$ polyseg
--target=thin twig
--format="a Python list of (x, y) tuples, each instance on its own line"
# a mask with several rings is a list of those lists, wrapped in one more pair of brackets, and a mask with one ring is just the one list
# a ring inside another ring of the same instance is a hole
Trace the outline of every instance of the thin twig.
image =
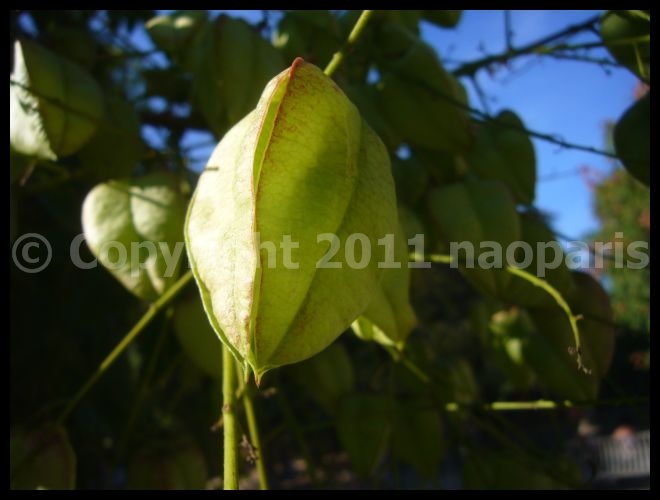
[(540, 39), (513, 50), (506, 50), (498, 54), (490, 55), (475, 61), (470, 62), (462, 65), (452, 72), (456, 76), (469, 76), (473, 75), (478, 71), (497, 63), (502, 64), (516, 57), (534, 52), (539, 48), (544, 46), (550, 43), (592, 28), (599, 20), (601, 16), (594, 16), (581, 23), (569, 26), (559, 31), (544, 37)]
[(79, 390), (62, 412), (56, 420), (57, 424), (62, 424), (68, 417), (82, 399), (139, 334), (145, 329), (164, 307), (168, 305), (188, 283), (192, 282), (192, 272), (188, 271), (168, 290), (157, 300), (149, 306), (147, 311), (119, 343), (106, 357), (101, 363), (97, 369)]
[[(537, 287), (541, 288), (553, 298), (557, 304), (565, 313), (569, 321), (574, 336), (575, 348), (571, 347), (569, 352), (575, 355), (577, 361), (578, 369), (590, 375), (591, 370), (586, 367), (583, 362), (580, 336), (577, 324), (580, 317), (573, 314), (570, 307), (559, 291), (546, 281), (522, 269), (513, 266), (507, 265), (504, 270), (525, 280)], [(453, 264), (455, 259), (450, 255), (438, 254), (425, 255), (424, 260), (428, 262), (434, 262), (448, 264)], [(419, 261), (420, 255), (415, 253), (410, 256), (411, 261)]]
[(160, 334), (152, 351), (141, 382), (136, 395), (121, 438), (118, 447), (119, 452), (118, 455), (122, 455), (128, 443), (134, 427), (139, 417), (150, 389), (154, 373), (168, 332), (170, 320), (173, 314), (173, 309), (170, 305), (166, 311), (162, 327)]
[(399, 73), (387, 63), (389, 61), (382, 61), (383, 66), (390, 71), (397, 75), (400, 79), (416, 85), (424, 89), (432, 95), (444, 100), (455, 106), (464, 110), (478, 118), (483, 122), (487, 123), (500, 127), (519, 131), (531, 137), (534, 137), (560, 146), (569, 149), (579, 150), (596, 154), (610, 158), (618, 159), (618, 156), (614, 153), (589, 146), (582, 145), (570, 142), (551, 134), (535, 131), (525, 127), (512, 123), (500, 121), (490, 116), (486, 113), (478, 109), (470, 107), (455, 97), (439, 91), (427, 82), (419, 80), (406, 74)]

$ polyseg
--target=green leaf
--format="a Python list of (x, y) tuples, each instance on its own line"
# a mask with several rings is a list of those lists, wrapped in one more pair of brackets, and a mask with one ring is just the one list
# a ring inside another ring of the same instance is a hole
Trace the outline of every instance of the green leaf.
[(255, 106), (266, 83), (285, 67), (280, 52), (258, 34), (247, 22), (229, 17), (221, 14), (214, 23), (206, 27), (200, 35), (200, 40), (196, 42), (197, 59), (193, 67), (193, 102), (205, 118), (214, 132), (220, 137), (225, 131), (247, 115)]
[(507, 490), (533, 490), (568, 489), (581, 482), (581, 473), (576, 463), (564, 457), (546, 460), (542, 465), (519, 453), (514, 452), (513, 449), (497, 450), (491, 450), (480, 448), (470, 451), (464, 461), (462, 480), (464, 488), (468, 489)]
[(414, 158), (419, 162), (423, 164), (429, 173), (431, 178), (439, 186), (459, 181), (465, 177), (468, 167), (463, 155), (444, 151), (429, 150), (417, 147), (412, 150), (410, 158)]
[(93, 35), (87, 29), (83, 29), (72, 26), (65, 26), (54, 23), (48, 27), (48, 44), (53, 50), (78, 64), (87, 70), (92, 68), (97, 57), (97, 45)]
[(399, 147), (402, 141), (399, 135), (390, 124), (383, 114), (377, 103), (377, 91), (374, 86), (365, 84), (346, 85), (344, 89), (349, 98), (359, 110), (365, 120), (373, 129), (385, 144), (389, 152), (393, 155)]
[(206, 488), (208, 473), (206, 461), (200, 449), (193, 441), (183, 438), (158, 441), (140, 448), (132, 457), (128, 469), (128, 489), (145, 490), (201, 490)]
[(410, 270), (408, 266), (408, 249), (403, 230), (400, 225), (394, 236), (391, 248), (393, 253), (392, 264), (399, 263), (400, 267), (390, 267), (386, 268), (381, 282), (363, 314), (352, 326), (356, 334), (364, 340), (372, 340), (382, 344), (394, 346), (398, 349), (403, 349), (404, 342), (418, 323), (415, 313), (410, 303), (409, 293), (410, 289)]
[(82, 148), (78, 153), (81, 162), (91, 177), (99, 181), (110, 179), (116, 179), (130, 176), (145, 150), (140, 134), (140, 121), (131, 104), (116, 96), (111, 95), (106, 97), (104, 119), (96, 133)]
[[(460, 263), (459, 270), (469, 282), (479, 290), (496, 297), (501, 296), (507, 288), (512, 276), (503, 269), (485, 267), (495, 263), (497, 256), (501, 257), (501, 266), (506, 265), (505, 252), (511, 243), (520, 239), (520, 225), (513, 198), (505, 185), (498, 181), (468, 181), (444, 186), (431, 191), (429, 197), (429, 209), (445, 244), (468, 242), (473, 246), (474, 262), (471, 268)], [(501, 251), (495, 250), (489, 245), (480, 246), (484, 242), (493, 242), (500, 245)], [(466, 257), (462, 249), (459, 253), (460, 260)], [(481, 256), (484, 267), (478, 261)]]
[(525, 126), (518, 116), (509, 110), (499, 113), (493, 122), (487, 122), (481, 125), (475, 143), (466, 156), (467, 161), (472, 170), (482, 179), (488, 179), (501, 180), (510, 188), (517, 201), (524, 204), (532, 205), (535, 195), (536, 171), (536, 161), (534, 147), (528, 135), (521, 131)]
[(391, 10), (375, 11), (381, 15), (385, 23), (390, 23), (397, 24), (411, 33), (418, 36), (420, 34), (419, 25), (420, 18), (422, 11), (418, 10), (404, 10)]
[(396, 424), (392, 436), (392, 452), (395, 457), (410, 465), (421, 475), (429, 479), (437, 476), (446, 445), (443, 438), (442, 422), (437, 412), (418, 403), (414, 401), (402, 401), (397, 404), (397, 415)]
[(272, 36), (273, 45), (282, 51), (287, 61), (291, 61), (298, 57), (302, 57), (309, 62), (321, 66), (327, 64), (343, 42), (338, 21), (330, 11), (324, 10), (296, 10), (287, 11), (279, 22), (277, 27)]
[[(396, 231), (397, 217), (394, 187), (386, 149), (339, 88), (316, 67), (300, 59), (268, 83), (256, 109), (227, 133), (213, 153), (199, 181), (187, 214), (186, 243), (190, 262), (211, 322), (219, 336), (241, 362), (251, 366), (258, 380), (269, 369), (303, 360), (325, 349), (364, 311), (382, 276), (383, 249), (376, 240)], [(341, 265), (341, 269), (317, 266), (330, 247), (319, 235), (334, 233), (339, 239), (340, 251), (328, 258)], [(284, 252), (278, 249), (286, 234), (300, 247), (290, 253), (298, 268), (285, 267)], [(365, 236), (347, 250), (347, 239), (358, 232)], [(345, 255), (352, 255), (356, 263), (365, 261), (363, 267), (349, 265)], [(256, 233), (263, 248), (258, 248)]]
[(54, 53), (29, 40), (21, 40), (14, 43), (14, 67), (10, 77), (10, 145), (19, 153), (44, 159), (54, 160), (61, 156), (66, 156), (76, 152), (92, 137), (103, 114), (103, 97), (99, 86), (89, 74), (76, 64), (60, 57)]
[[(410, 33), (402, 32), (399, 26), (393, 25), (384, 31), (386, 38), (397, 36), (410, 39), (390, 46), (389, 51), (384, 51), (380, 64), (382, 71), (382, 78), (378, 85), (378, 102), (383, 114), (405, 143), (427, 149), (453, 152), (466, 150), (470, 143), (468, 114), (460, 105), (464, 103), (465, 95), (460, 86), (442, 66), (433, 48), (426, 44)], [(403, 54), (398, 53), (403, 49)]]
[(395, 415), (391, 400), (381, 395), (356, 393), (341, 399), (337, 421), (337, 427), (339, 439), (343, 448), (347, 452), (356, 471), (361, 475), (365, 477), (372, 475), (383, 459), (388, 448), (391, 435), (395, 420)]
[(397, 199), (401, 202), (409, 206), (413, 206), (422, 198), (428, 187), (429, 183), (429, 174), (425, 164), (416, 157), (411, 155), (409, 158), (403, 159), (397, 156), (393, 156), (392, 165), (393, 175), (395, 182), (397, 193)]
[(303, 362), (291, 366), (288, 371), (297, 383), (330, 414), (335, 414), (338, 409), (339, 400), (345, 395), (353, 391), (355, 386), (354, 372), (350, 357), (340, 342), (335, 342), (318, 354)]
[(617, 61), (645, 81), (650, 81), (650, 37), (651, 25), (649, 20), (625, 11), (606, 11), (601, 19), (600, 35), (608, 50)]
[(177, 303), (173, 318), (173, 324), (176, 335), (184, 351), (194, 364), (205, 373), (217, 380), (222, 379), (222, 345), (218, 337), (210, 324), (200, 299), (196, 297)]
[(613, 311), (608, 294), (602, 286), (590, 274), (574, 271), (572, 273), (575, 284), (575, 291), (570, 301), (570, 305), (573, 313), (583, 317), (578, 323), (583, 341), (586, 346), (584, 350), (585, 362), (588, 368), (592, 369), (594, 376), (602, 379), (608, 372), (612, 362), (615, 346), (615, 330), (613, 324)]
[(154, 43), (161, 49), (167, 52), (171, 55), (176, 55), (184, 53), (196, 34), (202, 27), (207, 19), (208, 13), (203, 10), (184, 10), (174, 12), (170, 14), (157, 16), (146, 22), (145, 26)]
[(448, 28), (454, 28), (460, 20), (463, 10), (424, 10), (422, 13), (422, 17), (426, 20), (441, 27)]
[(650, 104), (650, 89), (646, 94), (627, 109), (614, 127), (614, 144), (616, 152), (625, 167), (631, 175), (650, 188), (650, 153), (651, 149), (650, 132), (651, 113)]
[(76, 456), (69, 442), (66, 430), (60, 426), (48, 424), (36, 429), (17, 428), (10, 431), (10, 486), (11, 490), (20, 489), (47, 489), (68, 490), (75, 489), (76, 475)]
[(82, 226), (88, 246), (100, 263), (106, 267), (125, 288), (138, 297), (145, 300), (154, 300), (177, 281), (180, 267), (183, 248), (182, 233), (184, 214), (183, 200), (173, 176), (169, 174), (155, 173), (133, 180), (115, 180), (97, 185), (88, 194), (82, 206)]
[(406, 242), (410, 239), (412, 239), (417, 235), (426, 233), (423, 223), (415, 213), (414, 211), (402, 205), (399, 205), (398, 210), (401, 224)]
[(608, 324), (612, 322), (612, 311), (607, 294), (591, 276), (580, 272), (572, 272), (576, 289), (569, 303), (573, 314), (582, 314), (583, 318), (578, 321), (584, 365), (593, 372), (588, 375), (579, 370), (575, 356), (569, 353), (569, 348), (574, 346), (573, 334), (566, 316), (559, 308), (531, 310), (531, 316), (537, 329), (525, 347), (525, 356), (536, 372), (540, 383), (558, 396), (574, 401), (594, 400), (597, 396), (600, 382), (610, 367), (614, 350), (615, 335), (613, 327)]

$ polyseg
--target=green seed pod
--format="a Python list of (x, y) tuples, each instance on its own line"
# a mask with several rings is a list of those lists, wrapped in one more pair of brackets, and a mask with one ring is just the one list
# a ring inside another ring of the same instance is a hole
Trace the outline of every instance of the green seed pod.
[[(397, 231), (396, 197), (386, 148), (335, 83), (316, 67), (299, 59), (269, 82), (255, 110), (229, 131), (219, 143), (199, 181), (188, 211), (185, 234), (189, 259), (209, 318), (220, 338), (246, 367), (250, 365), (258, 381), (267, 370), (311, 357), (329, 345), (365, 310), (382, 277), (383, 248), (377, 240)], [(288, 254), (278, 250), (287, 237), (298, 246)], [(333, 240), (329, 253), (326, 242)]]
[(10, 144), (18, 153), (39, 158), (51, 160), (74, 153), (88, 141), (97, 129), (97, 125), (103, 114), (103, 96), (100, 88), (94, 79), (78, 65), (69, 61), (29, 40), (21, 40), (14, 43), (14, 67), (10, 77)]
[(94, 255), (131, 293), (144, 300), (155, 300), (177, 281), (180, 267), (183, 248), (181, 239), (184, 216), (183, 200), (172, 175), (157, 173), (132, 180), (115, 180), (97, 185), (87, 194), (82, 209), (82, 225), (87, 244)]
[(360, 318), (353, 323), (352, 328), (358, 336), (364, 340), (372, 340), (385, 345), (390, 345), (403, 350), (404, 342), (418, 323), (415, 313), (411, 306), (409, 297), (410, 281), (410, 270), (408, 266), (408, 250), (403, 230), (400, 226), (393, 239), (393, 263), (399, 263), (400, 267), (386, 268), (380, 286), (374, 294), (370, 303)]

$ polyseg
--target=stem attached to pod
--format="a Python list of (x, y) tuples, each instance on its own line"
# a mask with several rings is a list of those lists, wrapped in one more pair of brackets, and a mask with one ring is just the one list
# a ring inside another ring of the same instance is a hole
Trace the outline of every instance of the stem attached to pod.
[(223, 405), (222, 409), (223, 421), (224, 447), (224, 474), (223, 481), (225, 490), (238, 490), (238, 481), (237, 450), (238, 444), (236, 430), (235, 404), (236, 400), (235, 390), (236, 386), (236, 373), (234, 367), (234, 358), (229, 349), (223, 345)]

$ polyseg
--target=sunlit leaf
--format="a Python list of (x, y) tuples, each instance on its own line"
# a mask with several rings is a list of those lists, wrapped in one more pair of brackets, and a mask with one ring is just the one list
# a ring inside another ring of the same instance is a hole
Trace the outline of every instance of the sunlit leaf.
[(94, 133), (103, 114), (103, 96), (98, 85), (89, 74), (76, 64), (65, 59), (30, 40), (21, 40), (14, 43), (14, 67), (10, 77), (10, 144), (18, 152), (24, 155), (53, 160), (74, 153), (88, 141)]
[(156, 173), (133, 180), (114, 180), (98, 185), (89, 192), (82, 207), (82, 225), (87, 244), (94, 255), (117, 279), (128, 290), (143, 300), (154, 300), (168, 289), (178, 278), (183, 250), (183, 227), (184, 211), (183, 200), (173, 176), (166, 174)]

